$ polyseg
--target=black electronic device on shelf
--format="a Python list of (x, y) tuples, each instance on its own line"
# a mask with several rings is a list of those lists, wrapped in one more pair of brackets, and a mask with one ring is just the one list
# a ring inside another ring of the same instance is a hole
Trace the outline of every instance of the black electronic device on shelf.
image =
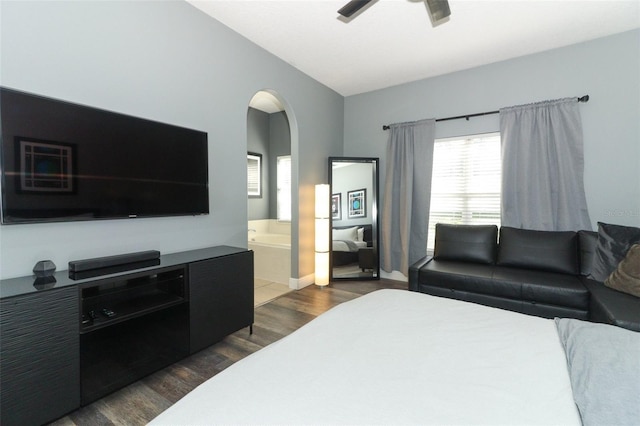
[(153, 266), (160, 264), (160, 252), (156, 250), (147, 250), (138, 252), (87, 259), (69, 261), (68, 265), (69, 273), (69, 278), (75, 280), (101, 276), (114, 273), (121, 272)]

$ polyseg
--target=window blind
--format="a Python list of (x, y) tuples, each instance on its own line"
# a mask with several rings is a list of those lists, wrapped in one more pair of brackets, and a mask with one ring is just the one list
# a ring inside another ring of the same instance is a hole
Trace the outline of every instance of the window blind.
[(435, 141), (431, 193), (431, 197), (427, 251), (434, 251), (435, 223), (480, 225), (485, 224), (494, 224), (500, 227), (501, 162), (500, 134), (475, 135), (462, 138), (439, 139)]

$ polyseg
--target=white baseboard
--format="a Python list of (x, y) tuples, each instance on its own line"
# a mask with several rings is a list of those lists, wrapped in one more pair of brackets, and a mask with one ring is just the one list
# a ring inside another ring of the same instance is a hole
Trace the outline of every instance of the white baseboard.
[(309, 274), (309, 275), (299, 278), (290, 278), (289, 281), (289, 288), (296, 290), (298, 290), (310, 285), (314, 284), (315, 280), (315, 275), (313, 274)]
[(402, 273), (398, 271), (394, 270), (395, 271), (389, 272), (381, 271), (381, 275), (380, 273), (381, 278), (399, 281), (402, 281), (407, 282), (409, 278)]
[[(310, 274), (308, 275), (297, 279), (295, 278), (289, 278), (289, 288), (296, 290), (298, 290), (313, 284), (315, 283), (315, 274)], [(381, 270), (381, 278), (407, 282), (409, 278), (397, 270), (390, 273)]]

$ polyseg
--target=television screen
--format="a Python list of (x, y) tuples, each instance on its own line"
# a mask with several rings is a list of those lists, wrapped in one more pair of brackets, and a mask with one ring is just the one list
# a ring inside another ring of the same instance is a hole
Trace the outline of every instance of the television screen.
[(207, 133), (25, 93), (6, 88), (0, 88), (0, 109), (2, 177), (2, 224), (41, 222), (209, 214), (208, 186), (208, 156)]

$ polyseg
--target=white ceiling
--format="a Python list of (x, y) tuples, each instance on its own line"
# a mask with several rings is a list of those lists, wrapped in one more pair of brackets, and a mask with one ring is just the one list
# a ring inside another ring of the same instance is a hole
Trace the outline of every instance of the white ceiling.
[(451, 11), (450, 20), (436, 27), (432, 26), (423, 0), (375, 0), (364, 10), (347, 21), (336, 12), (349, 0), (185, 0), (306, 74), (344, 96), (349, 96), (581, 42), (640, 27), (640, 0), (449, 0)]
[(275, 96), (270, 93), (266, 91), (258, 91), (253, 97), (250, 101), (249, 104), (250, 107), (257, 109), (270, 114), (275, 112), (284, 111), (284, 106)]

